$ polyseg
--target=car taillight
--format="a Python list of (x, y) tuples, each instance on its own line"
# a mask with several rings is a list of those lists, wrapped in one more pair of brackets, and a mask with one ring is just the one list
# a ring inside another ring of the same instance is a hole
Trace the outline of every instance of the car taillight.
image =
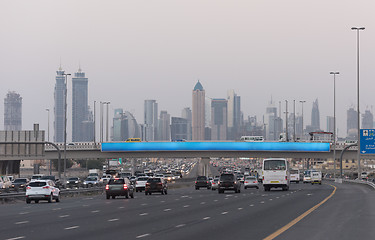
[(107, 184), (105, 188), (107, 190), (109, 190), (109, 185)]
[(209, 183), (208, 180), (207, 183)]
[(32, 188), (28, 186), (26, 189), (30, 189)]
[(197, 181), (194, 182), (197, 183)]
[(286, 181), (288, 179), (286, 175), (285, 178)]
[(125, 190), (128, 189), (127, 185), (125, 183), (123, 187)]
[(162, 183), (158, 183), (158, 185), (162, 185)]
[(43, 189), (49, 189), (51, 187), (47, 186), (44, 186)]
[(255, 181), (253, 181), (253, 183), (258, 183)]
[(146, 183), (146, 185), (150, 185), (150, 183)]
[(245, 181), (245, 183), (248, 183), (248, 181)]

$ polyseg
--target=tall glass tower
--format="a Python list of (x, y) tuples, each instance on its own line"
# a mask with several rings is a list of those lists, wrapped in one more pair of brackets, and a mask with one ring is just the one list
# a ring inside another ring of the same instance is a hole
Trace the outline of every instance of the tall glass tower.
[(65, 99), (65, 88), (66, 90), (65, 76), (63, 75), (65, 72), (60, 66), (58, 70), (57, 72), (56, 70), (57, 75), (56, 76), (56, 80), (54, 92), (54, 142), (64, 142), (64, 121), (65, 117), (64, 113)]
[(22, 98), (19, 93), (9, 91), (6, 96), (4, 100), (4, 129), (10, 131), (18, 131), (22, 130)]

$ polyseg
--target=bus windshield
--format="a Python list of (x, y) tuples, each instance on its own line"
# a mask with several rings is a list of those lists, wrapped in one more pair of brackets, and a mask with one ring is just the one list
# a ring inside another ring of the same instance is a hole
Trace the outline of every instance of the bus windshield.
[(264, 170), (284, 170), (285, 172), (286, 168), (286, 164), (285, 160), (266, 160), (268, 161), (264, 161)]

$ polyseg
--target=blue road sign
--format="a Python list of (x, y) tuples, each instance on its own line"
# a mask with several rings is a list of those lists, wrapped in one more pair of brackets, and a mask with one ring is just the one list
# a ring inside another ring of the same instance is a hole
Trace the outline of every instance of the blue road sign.
[(360, 153), (363, 154), (375, 154), (375, 129), (360, 129)]

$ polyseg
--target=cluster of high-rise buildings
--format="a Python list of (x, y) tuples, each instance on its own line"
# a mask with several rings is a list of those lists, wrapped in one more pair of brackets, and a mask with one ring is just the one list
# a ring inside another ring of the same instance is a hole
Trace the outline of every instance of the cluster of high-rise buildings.
[[(296, 101), (292, 104), (287, 102), (276, 102), (271, 99), (262, 118), (258, 119), (254, 116), (244, 117), (241, 108), (241, 97), (236, 94), (234, 90), (228, 90), (226, 98), (209, 98), (199, 80), (192, 89), (192, 105), (182, 109), (180, 116), (172, 116), (165, 110), (159, 110), (157, 101), (152, 99), (144, 100), (144, 122), (139, 124), (133, 114), (120, 108), (114, 110), (114, 114), (111, 123), (109, 140), (116, 141), (123, 141), (129, 138), (140, 138), (144, 141), (178, 141), (185, 140), (189, 141), (234, 140), (239, 140), (241, 136), (263, 136), (266, 141), (277, 141), (281, 138), (291, 140), (308, 139), (308, 132), (324, 132), (321, 128), (318, 98), (313, 102), (311, 113), (311, 124), (307, 125), (302, 114), (296, 114), (295, 109)], [(88, 79), (80, 67), (72, 78), (71, 96), (72, 126), (71, 132), (72, 142), (90, 142), (95, 141), (95, 122), (93, 114), (88, 103)], [(54, 95), (54, 142), (64, 142), (66, 104), (67, 75), (61, 67), (56, 72)], [(22, 130), (22, 97), (14, 91), (9, 91), (4, 100), (4, 130)], [(347, 139), (353, 140), (357, 138), (357, 111), (351, 106), (347, 111)], [(369, 129), (374, 128), (374, 121), (372, 111), (366, 109), (362, 115), (361, 128)], [(334, 119), (331, 115), (326, 117), (326, 132), (334, 132)], [(302, 108), (305, 101), (300, 101)], [(287, 109), (290, 104), (293, 109)]]

